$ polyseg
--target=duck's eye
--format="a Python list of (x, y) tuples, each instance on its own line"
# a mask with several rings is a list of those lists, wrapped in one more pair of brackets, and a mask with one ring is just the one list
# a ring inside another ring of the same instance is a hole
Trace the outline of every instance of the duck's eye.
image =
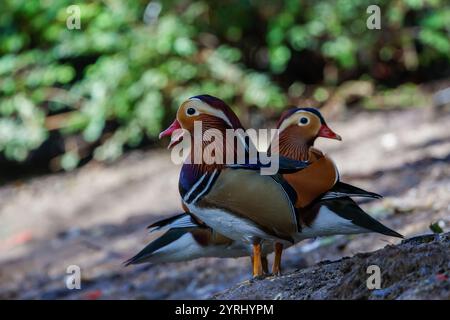
[(195, 114), (197, 113), (195, 112), (197, 112), (195, 108), (189, 107), (186, 111), (187, 115), (191, 115), (191, 116)]
[(299, 125), (307, 125), (309, 122), (309, 118), (305, 117), (301, 117), (299, 120)]

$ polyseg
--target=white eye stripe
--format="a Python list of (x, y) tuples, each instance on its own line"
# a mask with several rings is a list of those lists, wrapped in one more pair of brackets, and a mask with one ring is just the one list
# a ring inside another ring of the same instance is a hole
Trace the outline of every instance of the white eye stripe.
[[(294, 113), (283, 120), (279, 127), (279, 133), (280, 133), (290, 126), (293, 125), (303, 126), (308, 125), (310, 124), (312, 120), (310, 119), (314, 119), (314, 114), (311, 115), (308, 111), (300, 110), (299, 110)], [(303, 124), (299, 122), (301, 118), (306, 118), (308, 119), (307, 123)], [(299, 115), (299, 118), (293, 116), (295, 115)]]
[(187, 103), (196, 101), (196, 107), (198, 114), (201, 112), (215, 116), (222, 119), (223, 120), (232, 128), (233, 128), (233, 126), (227, 116), (221, 111), (213, 108), (201, 100), (197, 98), (190, 98)]

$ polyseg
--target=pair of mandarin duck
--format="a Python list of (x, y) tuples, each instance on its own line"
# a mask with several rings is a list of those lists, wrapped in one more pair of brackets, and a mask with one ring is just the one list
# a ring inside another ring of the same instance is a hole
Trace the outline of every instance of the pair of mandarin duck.
[[(148, 226), (150, 232), (166, 231), (124, 264), (157, 263), (185, 261), (202, 257), (235, 257), (250, 256), (252, 260), (253, 277), (259, 278), (268, 273), (267, 255), (274, 251), (274, 259), (271, 270), (273, 275), (281, 275), (281, 258), (283, 249), (304, 239), (341, 234), (353, 234), (375, 232), (390, 236), (403, 238), (400, 234), (382, 224), (363, 211), (351, 197), (381, 198), (381, 196), (339, 181), (339, 174), (332, 160), (313, 146), (317, 137), (341, 140), (340, 136), (331, 130), (318, 110), (313, 108), (293, 108), (283, 113), (277, 125), (279, 141), (278, 148), (269, 148), (269, 153), (279, 155), (279, 170), (271, 175), (262, 175), (256, 169), (261, 167), (253, 164), (226, 165), (207, 161), (195, 164), (185, 160), (180, 173), (179, 189), (184, 212)], [(160, 134), (160, 138), (171, 136), (170, 148), (183, 141), (182, 129), (187, 130), (193, 140), (194, 121), (201, 121), (203, 133), (209, 129), (217, 129), (225, 135), (227, 129), (244, 129), (236, 115), (226, 103), (215, 97), (207, 95), (191, 97), (181, 105), (171, 126)], [(248, 140), (242, 139), (236, 143), (249, 144)], [(193, 159), (193, 149), (186, 159)]]

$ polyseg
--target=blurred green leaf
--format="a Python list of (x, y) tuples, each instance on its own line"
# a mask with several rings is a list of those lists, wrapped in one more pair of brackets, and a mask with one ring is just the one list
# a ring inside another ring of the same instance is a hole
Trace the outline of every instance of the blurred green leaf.
[[(88, 146), (83, 156), (72, 150), (60, 158), (62, 169), (72, 170), (87, 153), (104, 162), (120, 157), (126, 147), (138, 147), (145, 138), (154, 139), (183, 100), (193, 95), (208, 93), (233, 102), (236, 110), (248, 105), (264, 108), (284, 108), (289, 99), (301, 99), (305, 93), (321, 103), (330, 97), (322, 82), (325, 65), (334, 75), (338, 84), (350, 74), (360, 78), (389, 79), (395, 75), (424, 69), (429, 66), (448, 64), (450, 60), (450, 47), (448, 23), (450, 15), (448, 1), (437, 0), (377, 1), (382, 13), (382, 30), (368, 30), (366, 26), (367, 8), (372, 2), (368, 0), (310, 0), (248, 1), (230, 0), (226, 5), (218, 1), (152, 1), (154, 6), (151, 15), (146, 10), (150, 2), (112, 0), (101, 2), (82, 0), (75, 2), (69, 0), (37, 1), (3, 0), (1, 5), (0, 28), (0, 154), (13, 161), (23, 161), (50, 136), (61, 136), (64, 141), (75, 136)], [(410, 85), (404, 85), (362, 103), (367, 107), (420, 104), (425, 101)], [(66, 27), (67, 7), (75, 4), (81, 9), (81, 30), (70, 30)], [(298, 73), (316, 80), (314, 90), (307, 90)], [(409, 68), (412, 60), (415, 68)]]

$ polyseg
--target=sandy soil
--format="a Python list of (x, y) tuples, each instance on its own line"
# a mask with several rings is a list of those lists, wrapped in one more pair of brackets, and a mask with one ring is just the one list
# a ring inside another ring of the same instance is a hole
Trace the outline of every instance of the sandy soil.
[[(49, 175), (11, 183), (0, 188), (0, 298), (17, 299), (98, 299), (205, 299), (249, 278), (250, 263), (248, 258), (232, 259), (201, 259), (189, 262), (153, 266), (123, 267), (122, 262), (140, 250), (150, 240), (144, 227), (157, 219), (180, 211), (177, 186), (179, 168), (170, 162), (170, 153), (164, 149), (147, 152), (132, 152), (116, 163), (108, 166), (91, 163), (74, 172)], [(408, 237), (430, 232), (428, 226), (441, 219), (447, 232), (450, 225), (450, 113), (436, 115), (428, 108), (388, 112), (362, 112), (349, 114), (345, 119), (329, 123), (330, 127), (343, 136), (344, 142), (318, 141), (317, 146), (333, 157), (341, 172), (342, 180), (385, 195), (385, 199), (363, 204), (369, 213)], [(374, 234), (346, 237), (342, 236), (306, 241), (286, 250), (284, 265), (286, 273), (324, 260), (333, 260), (363, 252), (371, 251), (400, 242), (388, 237)], [(82, 276), (82, 290), (68, 290), (65, 285), (66, 270), (69, 265), (80, 265)]]

